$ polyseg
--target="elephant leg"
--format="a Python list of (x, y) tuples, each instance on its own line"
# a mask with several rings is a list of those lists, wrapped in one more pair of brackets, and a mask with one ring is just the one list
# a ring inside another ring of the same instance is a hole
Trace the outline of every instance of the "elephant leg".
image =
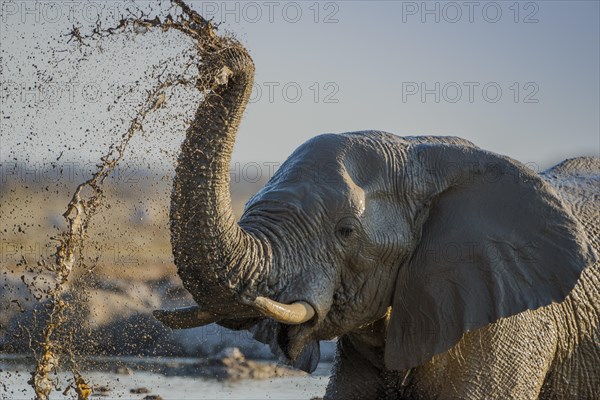
[(536, 311), (529, 311), (504, 319), (480, 329), (467, 333), (455, 347), (437, 356), (422, 366), (414, 369), (409, 376), (409, 385), (425, 398), (457, 399), (537, 399), (556, 353), (558, 338), (556, 326), (546, 310), (540, 309)]
[(326, 400), (339, 399), (379, 399), (384, 391), (383, 361), (385, 320), (381, 320), (357, 332), (350, 333), (339, 337), (336, 357), (332, 371), (332, 375), (327, 388), (325, 398)]
[(557, 326), (564, 328), (559, 331), (559, 345), (556, 357), (542, 389), (540, 399), (599, 399), (600, 389), (600, 268), (594, 267), (585, 270), (577, 286), (566, 301), (553, 307), (553, 313), (556, 319)]

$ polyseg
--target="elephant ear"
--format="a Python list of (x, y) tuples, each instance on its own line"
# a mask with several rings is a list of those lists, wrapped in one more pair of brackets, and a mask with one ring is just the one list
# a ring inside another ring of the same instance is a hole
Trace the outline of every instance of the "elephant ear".
[(443, 144), (421, 144), (408, 149), (407, 181), (413, 181), (411, 191), (423, 200), (421, 237), (410, 259), (399, 269), (386, 336), (385, 361), (387, 369), (402, 370), (424, 364), (434, 356), (453, 347), (465, 332), (479, 328), (505, 317), (563, 300), (575, 285), (583, 269), (594, 261), (595, 255), (581, 227), (560, 201), (553, 188), (532, 171), (513, 160), (475, 148)]

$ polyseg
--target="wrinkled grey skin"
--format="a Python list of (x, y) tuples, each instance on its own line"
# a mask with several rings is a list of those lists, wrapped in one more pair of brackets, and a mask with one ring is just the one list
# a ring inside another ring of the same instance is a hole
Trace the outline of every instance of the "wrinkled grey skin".
[[(600, 275), (597, 261), (584, 270), (575, 287), (562, 302), (514, 315), (465, 334), (453, 348), (434, 357), (421, 365), (400, 371), (387, 371), (384, 361), (386, 350), (386, 328), (389, 342), (390, 329), (388, 316), (361, 330), (342, 335), (338, 343), (338, 351), (332, 379), (328, 387), (326, 398), (385, 398), (389, 399), (416, 398), (452, 398), (471, 399), (494, 398), (529, 399), (541, 398), (588, 399), (597, 398), (600, 388), (600, 332), (599, 328), (600, 306)], [(585, 234), (596, 252), (600, 251), (600, 192), (600, 160), (592, 158), (580, 158), (566, 161), (542, 174), (543, 179), (553, 186), (567, 209), (584, 228)], [(476, 295), (470, 295), (472, 301), (480, 301)]]
[[(400, 137), (378, 131), (319, 135), (296, 149), (265, 187), (249, 201), (238, 224), (233, 216), (229, 191), (229, 165), (236, 132), (251, 90), (254, 68), (245, 50), (235, 46), (211, 61), (217, 71), (223, 63), (233, 72), (226, 83), (206, 94), (183, 144), (176, 173), (171, 206), (171, 232), (174, 257), (181, 278), (201, 309), (216, 315), (222, 325), (236, 329), (250, 329), (257, 339), (270, 344), (274, 352), (303, 370), (313, 371), (318, 361), (318, 340), (339, 337), (338, 356), (325, 398), (566, 398), (589, 398), (600, 392), (598, 334), (599, 305), (598, 240), (598, 159), (572, 160), (539, 176), (515, 160), (481, 150), (463, 139), (448, 137)], [(290, 327), (265, 318), (250, 305), (259, 294), (284, 303), (306, 301), (317, 311), (312, 321)]]

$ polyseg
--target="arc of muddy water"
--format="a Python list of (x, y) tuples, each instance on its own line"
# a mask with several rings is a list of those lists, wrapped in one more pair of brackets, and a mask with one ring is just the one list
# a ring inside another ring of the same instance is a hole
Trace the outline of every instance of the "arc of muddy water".
[[(61, 347), (56, 341), (55, 336), (57, 330), (65, 322), (67, 305), (62, 299), (65, 291), (65, 286), (74, 268), (82, 262), (80, 256), (88, 225), (95, 210), (101, 203), (103, 182), (122, 158), (130, 141), (137, 132), (141, 130), (147, 115), (156, 110), (164, 103), (167, 89), (177, 86), (194, 85), (198, 86), (198, 82), (192, 82), (180, 76), (158, 84), (148, 95), (137, 114), (117, 145), (113, 145), (102, 159), (97, 170), (90, 179), (80, 184), (76, 189), (63, 216), (67, 223), (67, 230), (61, 234), (55, 255), (55, 263), (46, 267), (55, 274), (55, 285), (47, 292), (49, 303), (49, 317), (42, 331), (41, 353), (35, 354), (36, 364), (30, 383), (38, 400), (48, 400), (56, 385), (48, 375), (59, 367)], [(206, 45), (219, 40), (210, 23), (193, 11), (182, 0), (171, 1), (182, 8), (184, 14), (176, 22), (169, 14), (162, 22), (158, 17), (152, 20), (137, 18), (123, 19), (116, 28), (109, 28), (102, 31), (110, 36), (131, 24), (148, 27), (160, 27), (164, 30), (175, 29)], [(74, 388), (80, 400), (88, 398), (91, 393), (90, 388), (76, 366), (74, 355), (70, 352), (71, 369), (74, 379), (67, 389)], [(74, 27), (70, 34), (81, 46), (85, 40), (97, 36), (103, 36), (98, 26), (91, 35), (83, 38), (78, 28)], [(86, 189), (90, 189), (90, 193), (86, 193)]]
[[(165, 82), (157, 86), (149, 94), (136, 118), (132, 122), (128, 130), (122, 137), (118, 145), (110, 149), (107, 155), (101, 158), (102, 163), (90, 179), (80, 184), (76, 189), (63, 216), (68, 226), (66, 231), (61, 236), (55, 255), (55, 263), (48, 268), (55, 273), (55, 285), (48, 291), (50, 312), (48, 321), (43, 328), (41, 345), (42, 351), (36, 358), (36, 368), (30, 381), (38, 400), (47, 400), (54, 389), (54, 382), (49, 378), (49, 374), (57, 369), (60, 361), (60, 345), (56, 343), (54, 335), (57, 330), (66, 320), (65, 312), (68, 306), (63, 300), (65, 285), (77, 263), (82, 260), (76, 256), (82, 247), (88, 225), (95, 210), (99, 206), (102, 195), (102, 185), (105, 179), (114, 169), (123, 156), (128, 144), (132, 138), (141, 128), (146, 116), (156, 109), (155, 105), (164, 94), (164, 90), (177, 84), (172, 82)], [(92, 391), (79, 372), (75, 369), (73, 386), (80, 399), (86, 399)], [(90, 194), (84, 194), (86, 188), (92, 189)], [(73, 366), (75, 360), (71, 360)]]

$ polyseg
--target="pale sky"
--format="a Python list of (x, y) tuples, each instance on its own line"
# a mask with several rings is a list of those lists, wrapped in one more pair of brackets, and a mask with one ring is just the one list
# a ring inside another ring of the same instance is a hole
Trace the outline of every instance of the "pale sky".
[[(600, 34), (599, 30), (600, 10), (599, 1), (479, 2), (404, 2), (382, 1), (294, 2), (217, 2), (192, 2), (194, 8), (217, 21), (225, 19), (220, 29), (235, 33), (248, 48), (256, 64), (256, 88), (240, 130), (233, 161), (281, 162), (300, 144), (319, 133), (379, 129), (402, 135), (458, 135), (484, 148), (544, 169), (563, 159), (581, 155), (600, 155)], [(77, 101), (86, 83), (109, 86), (114, 82), (131, 82), (157, 59), (171, 58), (187, 46), (184, 40), (179, 48), (151, 37), (130, 43), (106, 40), (103, 53), (90, 56), (87, 64), (75, 71), (69, 61), (51, 65), (50, 48), (73, 49), (60, 34), (67, 33), (73, 24), (68, 13), (83, 27), (91, 27), (100, 4), (116, 4), (110, 1), (94, 3), (85, 10), (58, 2), (60, 9), (45, 8), (50, 2), (41, 1), (39, 11), (29, 2), (2, 2), (0, 38), (3, 83), (0, 162), (48, 162), (58, 158), (93, 163), (118, 136), (116, 132), (99, 133), (98, 123), (116, 117), (101, 102)], [(158, 132), (135, 144), (138, 156), (131, 159), (153, 165), (161, 158), (161, 147), (174, 152), (182, 136), (165, 138)], [(39, 81), (32, 63), (61, 85), (63, 96), (49, 104), (25, 89)], [(142, 10), (154, 2), (136, 2)], [(7, 97), (7, 86), (14, 95)]]

